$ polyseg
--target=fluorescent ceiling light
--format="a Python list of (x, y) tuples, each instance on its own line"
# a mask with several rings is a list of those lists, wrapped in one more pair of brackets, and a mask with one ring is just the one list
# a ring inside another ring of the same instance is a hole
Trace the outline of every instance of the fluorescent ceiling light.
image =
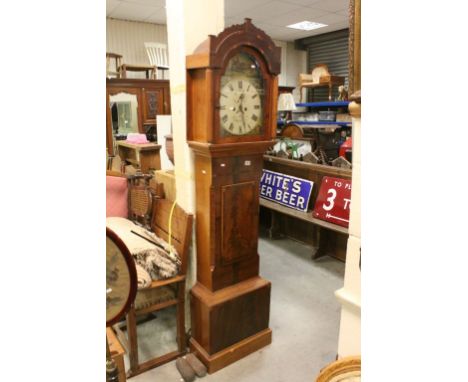
[(295, 29), (308, 31), (328, 26), (328, 25), (320, 23), (308, 21), (303, 21), (298, 23), (289, 25), (286, 27), (290, 28)]

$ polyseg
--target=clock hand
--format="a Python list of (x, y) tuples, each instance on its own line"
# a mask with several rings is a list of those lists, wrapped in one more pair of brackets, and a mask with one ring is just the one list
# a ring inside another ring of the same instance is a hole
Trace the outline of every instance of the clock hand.
[(245, 120), (243, 106), (244, 92), (242, 95), (241, 93), (240, 102), (240, 106), (239, 106), (241, 114), (243, 127), (245, 128)]
[(242, 93), (237, 100), (236, 103), (238, 107), (238, 110), (237, 108), (236, 113), (241, 112), (243, 113), (242, 105), (242, 101), (244, 97), (244, 93)]

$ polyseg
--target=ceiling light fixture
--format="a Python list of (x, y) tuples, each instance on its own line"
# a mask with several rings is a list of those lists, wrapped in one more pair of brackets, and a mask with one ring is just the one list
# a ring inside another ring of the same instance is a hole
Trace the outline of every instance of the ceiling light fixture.
[(295, 29), (308, 31), (328, 26), (328, 25), (320, 23), (308, 21), (304, 21), (297, 23), (286, 26), (289, 28)]

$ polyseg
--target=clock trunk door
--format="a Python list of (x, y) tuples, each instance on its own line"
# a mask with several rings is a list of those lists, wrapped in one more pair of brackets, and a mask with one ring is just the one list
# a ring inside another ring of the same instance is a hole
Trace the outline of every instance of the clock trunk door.
[(247, 257), (257, 254), (258, 234), (258, 183), (254, 181), (223, 186), (221, 190), (221, 208), (222, 214), (221, 225), (222, 229), (221, 234), (221, 265), (227, 265)]

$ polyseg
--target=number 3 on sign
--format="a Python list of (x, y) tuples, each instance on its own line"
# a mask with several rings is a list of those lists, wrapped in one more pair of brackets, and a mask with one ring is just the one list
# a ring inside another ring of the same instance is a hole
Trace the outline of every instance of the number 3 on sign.
[(335, 189), (331, 188), (328, 191), (327, 195), (332, 195), (327, 198), (327, 202), (329, 202), (329, 206), (324, 203), (323, 204), (322, 206), (325, 211), (329, 211), (333, 209), (334, 205), (334, 201), (336, 197), (337, 193)]
[(351, 195), (351, 180), (324, 176), (322, 181), (313, 212), (313, 217), (327, 221), (341, 226), (348, 227), (349, 222)]

